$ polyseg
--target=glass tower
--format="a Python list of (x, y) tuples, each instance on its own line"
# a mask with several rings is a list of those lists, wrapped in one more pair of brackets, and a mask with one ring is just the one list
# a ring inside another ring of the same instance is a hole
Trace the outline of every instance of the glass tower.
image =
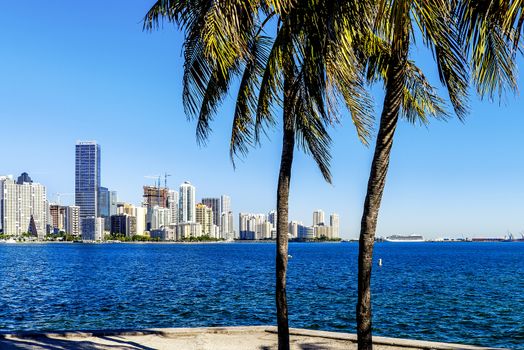
[(100, 146), (94, 141), (87, 141), (85, 142), (77, 142), (76, 147), (75, 178), (75, 205), (80, 208), (80, 220), (89, 217), (96, 217), (99, 215), (98, 208), (98, 199), (100, 183)]

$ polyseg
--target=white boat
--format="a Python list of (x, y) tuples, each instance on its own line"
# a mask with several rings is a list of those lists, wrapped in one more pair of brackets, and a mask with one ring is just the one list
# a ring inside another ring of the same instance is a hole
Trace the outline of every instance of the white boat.
[(16, 243), (16, 240), (12, 238), (10, 238), (6, 240), (3, 242), (10, 244)]
[(411, 235), (393, 235), (385, 238), (385, 241), (390, 242), (417, 242), (424, 242), (424, 238), (420, 235), (416, 235), (415, 234)]

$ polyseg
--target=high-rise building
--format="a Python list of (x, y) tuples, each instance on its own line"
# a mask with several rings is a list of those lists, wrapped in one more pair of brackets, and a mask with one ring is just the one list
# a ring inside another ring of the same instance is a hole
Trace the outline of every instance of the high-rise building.
[(136, 234), (139, 235), (143, 235), (146, 230), (146, 216), (147, 212), (145, 207), (134, 207), (133, 210), (133, 214), (132, 214), (136, 219)]
[(272, 226), (272, 228), (276, 228), (277, 224), (277, 214), (276, 210), (273, 210), (268, 213), (268, 221)]
[(226, 195), (222, 195), (221, 198), (221, 211), (224, 212), (228, 212), (232, 211), (231, 206), (231, 199), (230, 197)]
[(66, 217), (66, 207), (55, 204), (50, 204), (49, 207), (50, 218), (49, 223), (51, 226), (53, 233), (57, 233), (62, 232), (65, 230)]
[(171, 223), (171, 212), (169, 208), (163, 208), (156, 206), (151, 209), (147, 210), (150, 216), (149, 220), (148, 220), (150, 224), (149, 231), (158, 229), (169, 226)]
[(168, 208), (170, 209), (171, 213), (171, 224), (174, 225), (178, 224), (179, 210), (179, 195), (178, 191), (173, 190), (169, 190), (168, 197)]
[(117, 213), (117, 204), (118, 202), (117, 191), (110, 191), (109, 194), (109, 214), (110, 216), (118, 214)]
[(201, 224), (202, 228), (202, 234), (206, 236), (214, 237), (214, 213), (213, 209), (204, 204), (200, 203), (196, 205), (196, 222)]
[(292, 221), (289, 223), (289, 227), (288, 232), (291, 238), (295, 239), (298, 238), (298, 230), (300, 225), (302, 225), (302, 223), (297, 221)]
[(66, 214), (65, 229), (66, 233), (70, 234), (74, 236), (80, 236), (81, 231), (80, 230), (80, 208), (77, 206), (67, 206), (66, 209)]
[(332, 234), (332, 238), (340, 238), (340, 232), (339, 215), (336, 213), (334, 213), (330, 215), (330, 223)]
[[(239, 232), (241, 240), (247, 240), (264, 239), (267, 233), (266, 226), (261, 225), (266, 222), (266, 214), (239, 213)], [(271, 235), (271, 231), (269, 231), (269, 235)]]
[(223, 212), (222, 214), (220, 232), (220, 238), (228, 240), (233, 240), (235, 237), (235, 233), (233, 227), (233, 215), (231, 211), (227, 212)]
[(150, 186), (143, 186), (143, 201), (144, 205), (148, 208), (158, 207), (163, 208), (168, 208), (169, 188)]
[(101, 175), (100, 170), (100, 146), (94, 141), (79, 141), (76, 145), (75, 180), (75, 205), (80, 208), (80, 216), (81, 220), (85, 218), (92, 217), (96, 218), (99, 213), (98, 208), (98, 199)]
[(47, 230), (49, 208), (48, 206), (46, 188), (41, 184), (30, 182), (23, 182), (19, 184), (10, 177), (2, 176), (0, 179), (0, 230), (5, 234), (19, 236), (23, 233), (30, 233), (39, 239), (44, 239)]
[(322, 225), (326, 224), (325, 223), (325, 216), (324, 211), (323, 211), (319, 209), (313, 212), (313, 226)]
[(115, 215), (111, 216), (111, 234), (121, 234), (127, 237), (131, 237), (137, 234), (137, 218), (133, 216), (125, 214)]
[(103, 240), (104, 236), (104, 219), (99, 217), (86, 217), (81, 219), (82, 239), (86, 241), (99, 241)]
[(195, 204), (196, 192), (195, 188), (191, 183), (187, 181), (180, 185), (179, 206), (179, 212), (180, 214), (178, 219), (180, 223), (196, 223), (195, 210)]
[(98, 200), (98, 216), (104, 218), (105, 230), (110, 232), (111, 226), (111, 192), (105, 187), (99, 187)]
[(221, 214), (223, 212), (222, 207), (221, 198), (202, 198), (202, 203), (211, 209), (213, 213), (213, 224), (220, 226)]

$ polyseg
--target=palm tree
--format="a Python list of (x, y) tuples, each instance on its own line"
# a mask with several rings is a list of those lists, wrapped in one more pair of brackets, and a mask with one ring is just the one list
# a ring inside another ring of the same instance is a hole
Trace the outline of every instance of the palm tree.
[[(438, 96), (421, 71), (408, 56), (417, 28), (425, 44), (432, 52), (437, 65), (440, 80), (448, 92), (450, 101), (458, 118), (463, 120), (467, 111), (468, 69), (468, 58), (471, 48), (473, 52), (471, 59), (474, 81), (480, 94), (492, 94), (496, 90), (501, 91), (506, 85), (515, 88), (513, 54), (507, 47), (511, 40), (517, 40), (508, 27), (508, 21), (501, 20), (500, 13), (488, 15), (485, 9), (490, 1), (402, 0), (383, 0), (378, 3), (374, 31), (370, 36), (366, 58), (368, 62), (368, 78), (372, 81), (379, 79), (384, 81), (385, 95), (363, 212), (359, 244), (357, 327), (359, 349), (372, 349), (371, 287), (372, 257), (378, 214), (385, 184), (395, 132), (400, 116), (413, 123), (419, 122), (425, 124), (429, 121), (428, 117), (447, 118), (445, 101)], [(513, 17), (510, 26), (517, 20)]]
[[(250, 146), (260, 143), (260, 136), (267, 128), (278, 125), (275, 115), (282, 110), (282, 149), (277, 194), (276, 296), (279, 349), (289, 349), (289, 334), (286, 283), (288, 256), (288, 202), (294, 153), (297, 146), (313, 157), (326, 181), (331, 182), (328, 126), (339, 120), (338, 100), (343, 100), (362, 141), (367, 142), (372, 115), (370, 101), (365, 92), (363, 70), (353, 46), (360, 28), (364, 25), (368, 6), (359, 2), (317, 1), (280, 1), (232, 0), (227, 2), (196, 0), (175, 1), (158, 0), (145, 16), (145, 29), (155, 28), (163, 18), (178, 24), (185, 31), (184, 50), (184, 86), (183, 99), (186, 115), (197, 119), (197, 140), (204, 143), (211, 131), (210, 124), (220, 103), (231, 88), (231, 81), (238, 76), (240, 80), (236, 101), (230, 144), (230, 155), (234, 165), (235, 156), (246, 154)], [(272, 36), (267, 35), (272, 24), (276, 28)]]

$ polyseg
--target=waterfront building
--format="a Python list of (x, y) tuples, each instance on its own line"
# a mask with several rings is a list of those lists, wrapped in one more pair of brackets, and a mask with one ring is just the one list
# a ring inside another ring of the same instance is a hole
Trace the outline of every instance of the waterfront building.
[(313, 212), (313, 226), (316, 226), (325, 224), (325, 215), (323, 210), (319, 209)]
[(49, 225), (51, 226), (52, 232), (56, 234), (62, 232), (64, 232), (65, 228), (66, 216), (66, 207), (55, 204), (49, 204), (49, 214), (50, 220)]
[(150, 231), (150, 237), (154, 239), (157, 239), (161, 241), (173, 241), (177, 240), (176, 227), (175, 225), (171, 225), (168, 227), (164, 227)]
[(125, 214), (121, 214), (119, 215), (115, 215), (111, 216), (111, 234), (121, 234), (127, 237), (131, 237), (137, 234), (137, 218), (133, 216)]
[(187, 181), (180, 185), (179, 192), (179, 212), (180, 214), (178, 219), (179, 223), (196, 223), (195, 211), (195, 207), (196, 189), (191, 183)]
[(219, 226), (221, 225), (221, 215), (223, 211), (222, 208), (222, 202), (221, 198), (203, 198), (201, 203), (212, 209), (213, 215), (213, 224)]
[(177, 238), (178, 240), (182, 240), (187, 239), (191, 237), (197, 238), (202, 236), (202, 225), (199, 223), (191, 223), (185, 222), (187, 223), (179, 223), (177, 226)]
[(202, 235), (213, 237), (214, 235), (213, 225), (215, 225), (214, 222), (214, 210), (206, 205), (201, 203), (196, 205), (196, 222), (202, 225)]
[(171, 210), (168, 208), (164, 208), (156, 206), (148, 210), (149, 219), (147, 220), (150, 226), (148, 231), (159, 229), (162, 227), (171, 225)]
[(333, 237), (332, 233), (332, 229), (330, 226), (320, 225), (316, 225), (318, 226), (313, 226), (314, 233), (314, 237), (317, 238), (328, 239), (332, 239)]
[(222, 214), (220, 232), (220, 238), (222, 238), (228, 240), (232, 240), (237, 237), (235, 237), (235, 233), (233, 227), (233, 215), (231, 211), (227, 212), (223, 212)]
[(136, 219), (136, 234), (139, 235), (144, 235), (146, 231), (146, 220), (147, 212), (145, 207), (135, 207), (137, 206), (133, 207), (133, 212), (132, 217), (133, 215)]
[(66, 233), (70, 234), (74, 236), (79, 237), (81, 233), (80, 226), (80, 208), (77, 206), (68, 206), (64, 208), (66, 208), (66, 212), (65, 229)]
[(265, 236), (266, 232), (264, 227), (262, 225), (266, 220), (266, 214), (239, 213), (239, 232), (241, 240), (249, 240), (262, 239), (259, 237)]
[(94, 141), (79, 141), (76, 145), (75, 170), (75, 205), (80, 208), (80, 218), (95, 218), (99, 215), (98, 206), (98, 200), (101, 174), (100, 171), (100, 157), (101, 153), (100, 146)]
[(256, 233), (256, 239), (261, 240), (267, 239), (271, 239), (272, 237), (272, 228), (273, 228), (272, 224), (268, 221), (262, 221), (264, 222), (258, 224), (257, 226)]
[(298, 238), (298, 229), (302, 224), (301, 222), (295, 221), (291, 221), (288, 226), (288, 233), (290, 237), (290, 238), (294, 239)]
[(117, 213), (117, 208), (118, 200), (117, 191), (109, 191), (109, 216), (116, 215)]
[(135, 206), (133, 204), (124, 202), (118, 202), (117, 205), (116, 213), (115, 215), (125, 214), (130, 215), (134, 215), (134, 210)]
[(106, 231), (110, 231), (111, 225), (111, 192), (105, 187), (100, 187), (98, 195), (98, 217), (104, 218), (105, 228)]
[(332, 232), (332, 237), (330, 238), (340, 238), (340, 230), (339, 215), (336, 213), (334, 213), (330, 215), (330, 224)]
[(275, 228), (276, 228), (277, 224), (277, 214), (276, 210), (273, 210), (268, 213), (268, 222), (271, 223), (272, 227)]
[(102, 241), (104, 237), (104, 219), (99, 217), (85, 217), (81, 218), (82, 240), (87, 241)]
[(178, 224), (179, 208), (179, 195), (178, 191), (173, 190), (169, 190), (168, 195), (168, 207), (171, 211), (171, 224), (174, 225)]
[[(31, 182), (15, 182), (12, 177), (2, 176), (0, 179), (0, 229), (3, 234), (18, 236), (24, 233), (29, 233), (41, 240), (44, 238), (47, 230), (48, 221), (52, 219), (48, 217), (49, 211), (46, 188), (42, 184)], [(31, 180), (26, 173), (27, 177), (21, 176), (23, 178)]]
[(143, 202), (145, 207), (150, 208), (157, 207), (164, 208), (168, 208), (169, 189), (164, 187), (148, 186), (143, 186)]
[(299, 225), (298, 228), (298, 239), (303, 241), (312, 240), (315, 238), (315, 234), (314, 229), (313, 227), (303, 226), (305, 225)]

